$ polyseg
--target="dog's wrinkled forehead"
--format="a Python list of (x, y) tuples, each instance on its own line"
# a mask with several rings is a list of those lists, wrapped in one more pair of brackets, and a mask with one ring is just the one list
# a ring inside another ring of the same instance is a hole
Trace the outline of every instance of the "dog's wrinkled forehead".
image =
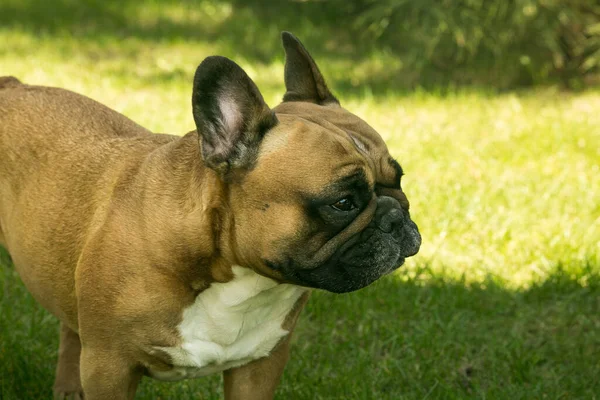
[(367, 162), (374, 174), (378, 184), (392, 188), (398, 188), (402, 170), (396, 161), (390, 156), (387, 146), (379, 134), (363, 120), (338, 105), (324, 106), (302, 102), (286, 102), (277, 106), (274, 111), (278, 114), (293, 116), (312, 122), (326, 129), (328, 134), (339, 136), (343, 140), (347, 140), (353, 143), (356, 150)]

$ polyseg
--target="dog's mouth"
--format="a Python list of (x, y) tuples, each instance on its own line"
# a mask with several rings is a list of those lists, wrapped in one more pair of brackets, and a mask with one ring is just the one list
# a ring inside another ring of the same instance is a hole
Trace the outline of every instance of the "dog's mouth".
[(384, 231), (378, 225), (378, 221), (374, 220), (367, 228), (352, 237), (335, 251), (333, 255), (325, 262), (315, 267), (307, 268), (291, 260), (285, 263), (270, 266), (280, 272), (287, 281), (304, 286), (321, 289), (336, 293), (351, 292), (366, 287), (381, 277), (392, 272), (405, 263), (405, 259), (418, 253), (421, 243), (421, 236), (415, 223), (406, 214), (402, 223), (398, 223)]

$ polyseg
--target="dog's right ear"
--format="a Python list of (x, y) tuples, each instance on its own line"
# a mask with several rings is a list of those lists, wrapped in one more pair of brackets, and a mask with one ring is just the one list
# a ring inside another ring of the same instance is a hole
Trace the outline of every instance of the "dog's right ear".
[(273, 111), (268, 107), (256, 85), (236, 63), (224, 57), (214, 56), (205, 59), (199, 66), (195, 74), (192, 98), (192, 110), (202, 149), (202, 154), (205, 164), (223, 177), (235, 169), (249, 169), (255, 161), (261, 140), (266, 132), (277, 124), (277, 119)]
[(283, 101), (302, 101), (315, 103), (321, 105), (339, 105), (339, 101), (331, 92), (327, 86), (326, 82), (314, 60), (304, 46), (293, 34), (284, 31), (281, 36), (286, 57), (285, 63), (284, 78), (286, 90)]

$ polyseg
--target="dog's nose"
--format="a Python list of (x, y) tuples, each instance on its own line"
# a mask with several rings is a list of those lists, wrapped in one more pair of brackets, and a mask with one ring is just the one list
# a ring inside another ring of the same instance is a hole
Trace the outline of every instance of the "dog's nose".
[(386, 233), (390, 233), (394, 229), (394, 225), (402, 223), (403, 218), (402, 213), (400, 209), (393, 209), (384, 215), (377, 221), (377, 225), (379, 229)]
[(401, 224), (403, 222), (404, 218), (403, 212), (400, 203), (394, 198), (386, 196), (380, 196), (377, 200), (377, 209), (375, 215), (375, 222), (378, 228), (385, 233), (389, 233), (393, 231), (395, 225)]

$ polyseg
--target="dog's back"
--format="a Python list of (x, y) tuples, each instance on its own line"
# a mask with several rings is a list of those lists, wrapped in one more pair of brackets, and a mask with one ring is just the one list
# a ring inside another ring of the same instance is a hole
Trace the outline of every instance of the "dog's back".
[(16, 78), (12, 76), (6, 76), (4, 77), (0, 77), (0, 89), (2, 89), (16, 86), (21, 85), (21, 82)]
[[(37, 192), (36, 198), (47, 203), (53, 200), (50, 196), (65, 197), (70, 189), (78, 192), (76, 197), (81, 198), (80, 190), (84, 190), (86, 183), (98, 179), (116, 164), (113, 160), (135, 157), (135, 153), (147, 153), (169, 138), (151, 135), (149, 131), (122, 115), (97, 102), (86, 97), (63, 89), (22, 84), (17, 78), (0, 76), (0, 227), (7, 217), (3, 206), (8, 202), (15, 204), (28, 191)], [(46, 186), (53, 184), (54, 188)]]

